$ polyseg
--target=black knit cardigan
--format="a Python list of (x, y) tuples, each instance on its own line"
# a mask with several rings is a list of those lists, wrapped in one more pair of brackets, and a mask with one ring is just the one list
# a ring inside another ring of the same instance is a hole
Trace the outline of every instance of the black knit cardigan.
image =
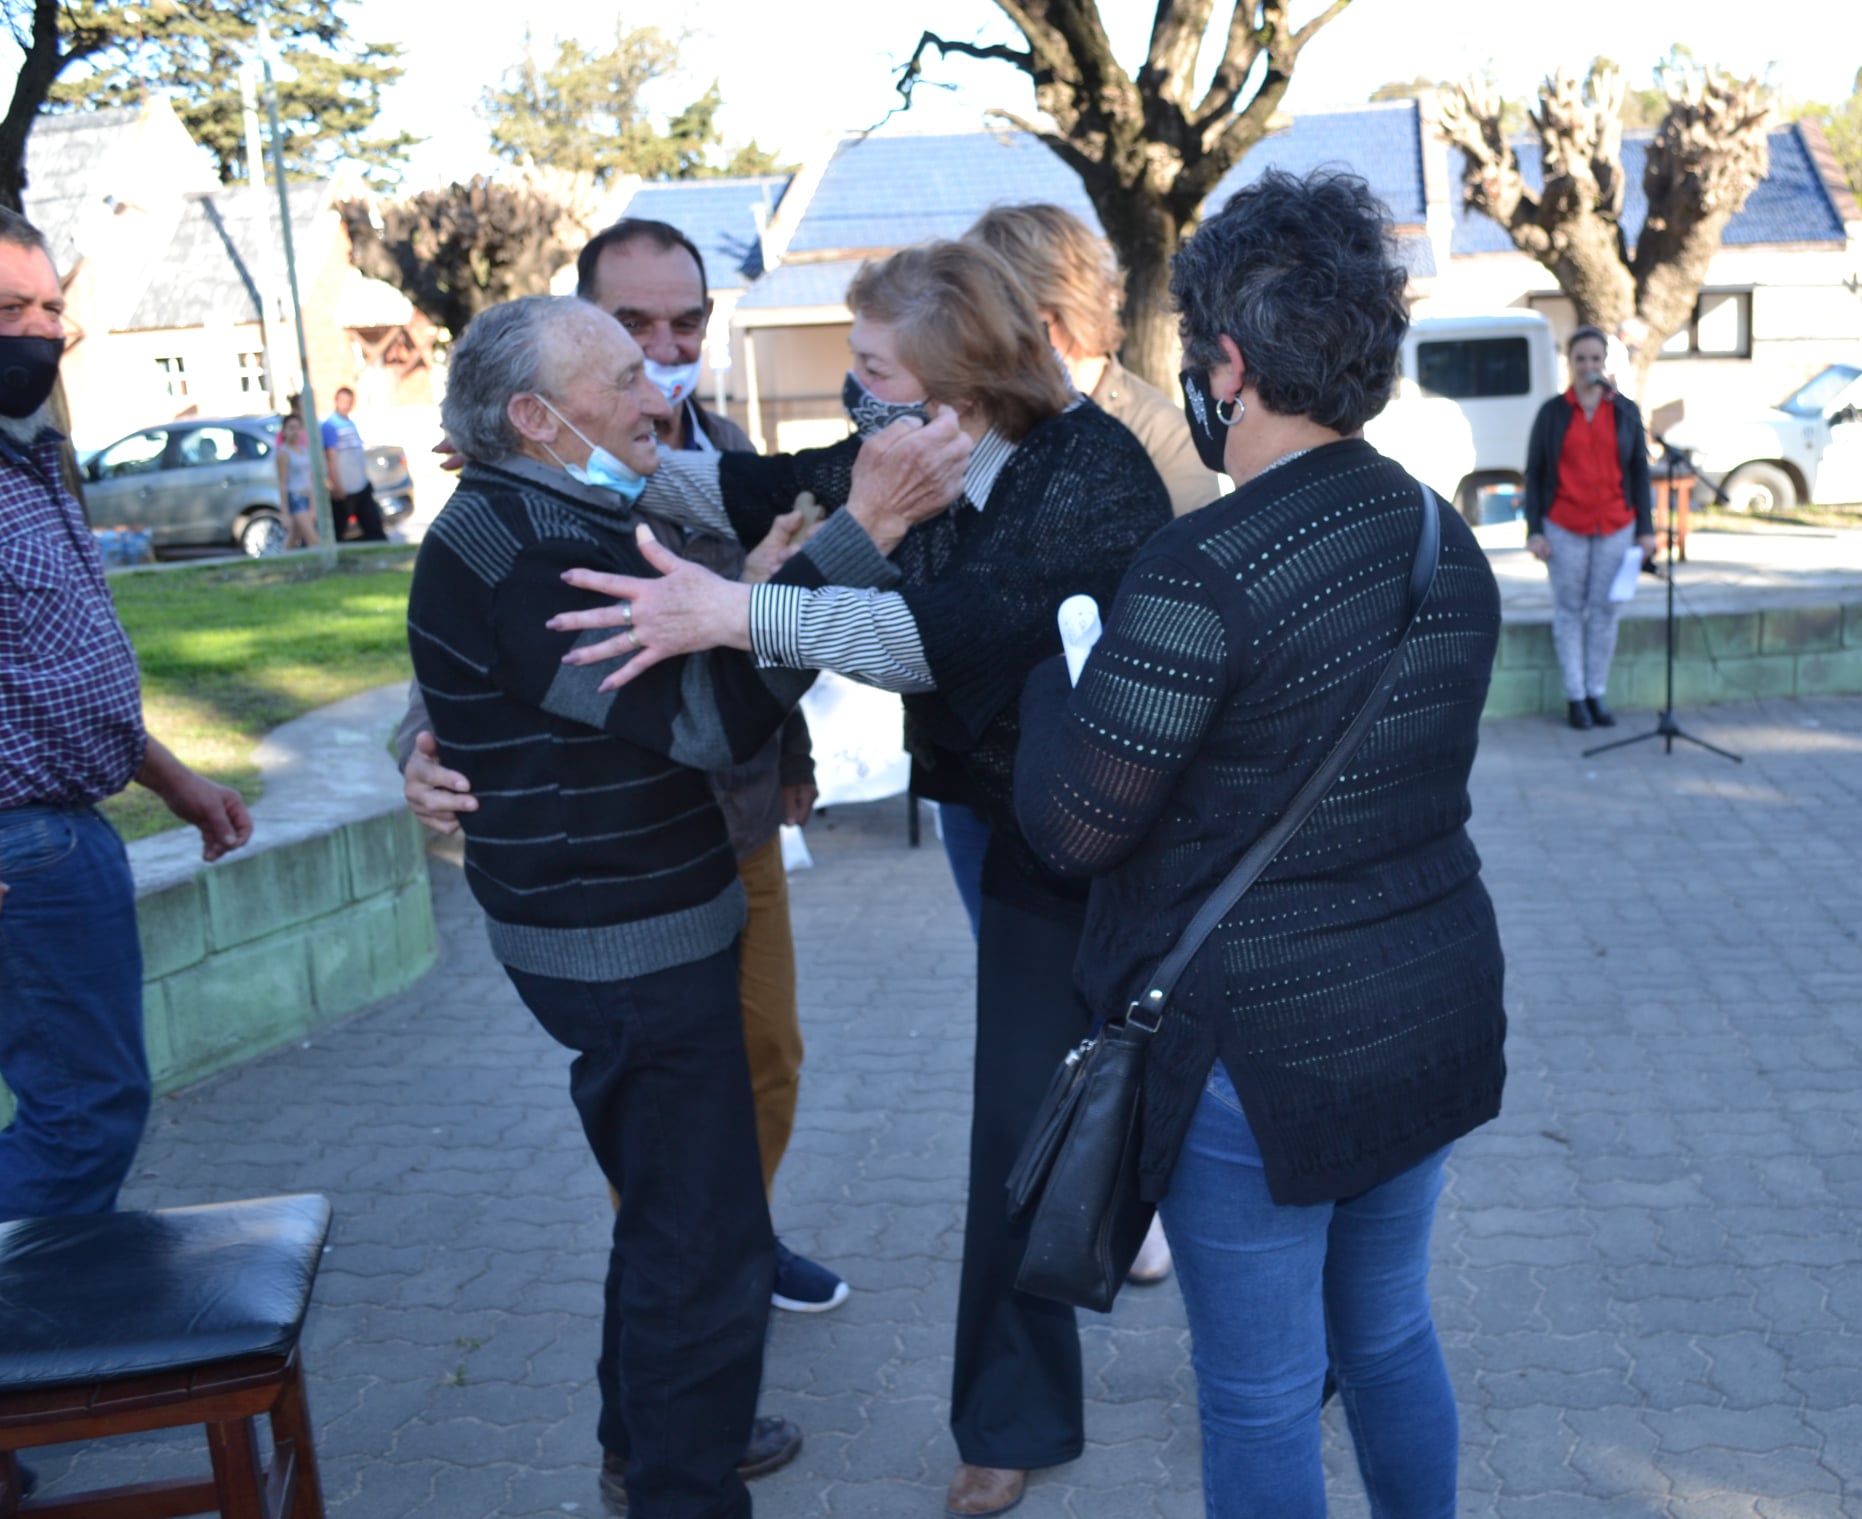
[[(1149, 457), (1130, 431), (1087, 400), (1033, 428), (1003, 467), (982, 511), (966, 502), (911, 530), (893, 554), (937, 689), (904, 697), (907, 746), (913, 756), (920, 794), (974, 805), (1001, 831), (989, 859), (990, 887), (1003, 890), (1034, 882), (1054, 894), (1079, 897), (1083, 891), (1043, 870), (1022, 841), (1014, 818), (1012, 769), (1019, 733), (1018, 698), (1028, 672), (1043, 658), (1060, 650), (1055, 614), (1066, 596), (1084, 592), (1108, 606), (1121, 576), (1145, 540), (1171, 520), (1170, 496)], [(846, 502), (858, 439), (827, 448), (771, 457), (730, 454), (719, 461), (723, 502), (741, 541), (753, 546), (804, 489), (830, 507)]]
[[(1223, 1059), (1259, 1143), (1273, 1199), (1293, 1205), (1350, 1197), (1384, 1181), (1498, 1113), (1504, 1077), (1501, 946), (1467, 824), (1468, 779), (1499, 632), (1498, 590), (1483, 553), (1459, 515), (1443, 509), (1441, 569), (1386, 712), (1321, 804), (1193, 961), (1153, 1043), (1145, 1093), (1144, 1187), (1161, 1197), (1213, 1061)], [(1034, 672), (1025, 694), (1015, 797), (1026, 840), (1050, 869), (1094, 878), (1079, 971), (1083, 993), (1100, 1009), (1122, 1010), (1242, 852), (1286, 806), (1362, 705), (1400, 634), (1421, 509), (1417, 483), (1363, 441), (1344, 440), (1288, 462), (1153, 537), (1125, 577), (1077, 691), (1056, 659)]]

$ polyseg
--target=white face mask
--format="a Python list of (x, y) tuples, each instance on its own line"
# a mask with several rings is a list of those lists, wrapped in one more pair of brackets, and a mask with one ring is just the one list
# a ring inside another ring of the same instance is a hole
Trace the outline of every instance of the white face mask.
[(637, 502), (644, 489), (647, 478), (606, 449), (594, 444), (545, 397), (539, 394), (537, 398), (550, 413), (590, 449), (589, 459), (582, 465), (566, 463), (548, 444), (542, 445), (571, 478), (582, 484), (615, 492), (630, 506)]
[(694, 394), (698, 383), (701, 367), (700, 360), (678, 366), (662, 364), (649, 358), (644, 361), (644, 371), (647, 377), (661, 392), (669, 404), (676, 406)]

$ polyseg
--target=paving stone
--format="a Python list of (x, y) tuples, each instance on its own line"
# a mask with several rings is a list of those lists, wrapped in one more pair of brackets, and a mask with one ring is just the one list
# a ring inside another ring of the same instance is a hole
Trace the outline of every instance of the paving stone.
[[(1509, 953), (1510, 1080), (1503, 1117), (1457, 1146), (1435, 1235), (1434, 1305), (1462, 1411), (1461, 1513), (1509, 1519), (1862, 1519), (1862, 1033), (1862, 931), (1854, 920), (1854, 839), (1862, 829), (1862, 699), (1821, 699), (1685, 712), (1689, 729), (1748, 755), (1738, 769), (1684, 746), (1581, 760), (1582, 738), (1541, 717), (1488, 723), (1474, 777), (1473, 825)], [(349, 1020), (161, 1102), (124, 1201), (145, 1207), (316, 1187), (331, 1196), (338, 1216), (305, 1343), (331, 1519), (597, 1514), (594, 1363), (610, 1212), (565, 1093), (569, 1056), (539, 1031), (491, 960), (457, 866), (430, 860), (439, 966), (420, 983)], [(830, 1316), (775, 1315), (766, 1358), (765, 1407), (800, 1421), (808, 1440), (797, 1463), (753, 1487), (758, 1519), (934, 1519), (956, 1454), (946, 1424), (967, 1139), (972, 945), (934, 838), (909, 851), (899, 802), (833, 809), (808, 830), (818, 867), (791, 879), (808, 1054), (795, 1137), (775, 1191), (774, 1219), (789, 1244), (847, 1274), (855, 1296)], [(1174, 1284), (1082, 1318), (1090, 1448), (1073, 1466), (1036, 1475), (1017, 1519), (1191, 1519), (1200, 1512), (1200, 1440), (1181, 1298)], [(41, 1451), (47, 1491), (186, 1472), (200, 1464), (197, 1436)], [(1338, 1404), (1324, 1418), (1323, 1458), (1333, 1519), (1368, 1516)], [(1540, 680), (1547, 655), (1527, 640), (1517, 670)], [(391, 872), (399, 843), (384, 833), (380, 859), (348, 863)]]

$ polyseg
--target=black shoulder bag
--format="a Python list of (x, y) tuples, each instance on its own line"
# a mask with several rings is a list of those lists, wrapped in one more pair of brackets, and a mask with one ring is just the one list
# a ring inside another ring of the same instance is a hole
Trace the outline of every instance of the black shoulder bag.
[(1145, 1237), (1155, 1208), (1140, 1197), (1141, 1097), (1146, 1052), (1179, 978), (1205, 941), (1302, 824), (1366, 738), (1393, 693), (1413, 628), (1434, 583), (1440, 548), (1439, 507), (1426, 487), (1422, 489), (1423, 521), (1412, 571), (1406, 625), (1373, 691), (1341, 738), (1277, 820), (1250, 847), (1162, 960), (1142, 997), (1068, 1055), (1056, 1073), (1008, 1181), (1010, 1217), (1029, 1219), (1027, 1244), (1016, 1282), (1020, 1291), (1103, 1312), (1109, 1309)]

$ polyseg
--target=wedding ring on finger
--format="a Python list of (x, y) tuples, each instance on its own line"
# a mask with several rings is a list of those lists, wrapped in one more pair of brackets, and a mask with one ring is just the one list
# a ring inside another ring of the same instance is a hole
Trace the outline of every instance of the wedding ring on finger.
[(624, 629), (624, 633), (630, 652), (638, 652), (642, 646), (638, 638), (636, 630), (629, 624)]
[(625, 628), (631, 628), (633, 620), (631, 601), (623, 600), (618, 602), (621, 624)]

